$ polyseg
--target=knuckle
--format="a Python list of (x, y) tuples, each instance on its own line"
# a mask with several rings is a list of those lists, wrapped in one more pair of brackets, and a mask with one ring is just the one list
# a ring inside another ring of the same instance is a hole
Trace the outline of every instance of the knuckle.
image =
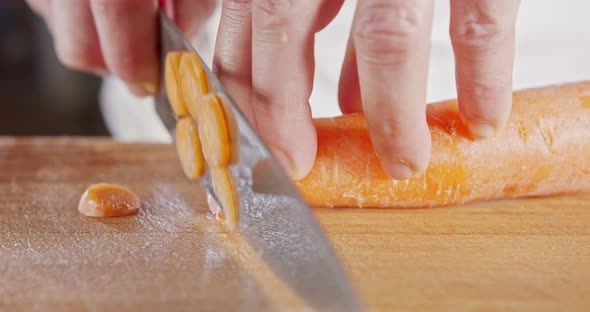
[(357, 19), (354, 26), (353, 32), (353, 36), (356, 48), (359, 52), (359, 56), (370, 62), (389, 63), (401, 63), (405, 61), (410, 53), (413, 45), (424, 21), (421, 15), (418, 7), (410, 3), (394, 1), (376, 1), (372, 6), (363, 7), (359, 9)]
[(252, 0), (224, 0), (222, 3), (222, 7), (223, 9), (232, 11), (249, 13), (251, 6)]
[(252, 0), (226, 0), (222, 2), (222, 8), (223, 14), (225, 18), (222, 22), (232, 27), (241, 28), (246, 26), (245, 24), (246, 22), (250, 23), (251, 7)]
[(483, 51), (488, 47), (499, 43), (512, 36), (514, 30), (509, 27), (507, 27), (493, 18), (484, 16), (481, 16), (452, 24), (450, 31), (451, 40), (456, 47), (469, 51), (476, 52)]
[(272, 29), (284, 26), (291, 22), (291, 17), (294, 16), (293, 11), (296, 8), (298, 1), (292, 0), (253, 0), (252, 7), (253, 16), (258, 27), (264, 29)]

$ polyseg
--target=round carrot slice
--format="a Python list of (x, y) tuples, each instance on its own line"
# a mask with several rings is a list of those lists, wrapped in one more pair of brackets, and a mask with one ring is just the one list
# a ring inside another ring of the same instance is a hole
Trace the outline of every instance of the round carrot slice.
[(227, 99), (224, 95), (217, 94), (217, 100), (221, 103), (224, 112), (228, 127), (229, 138), (230, 142), (230, 164), (238, 163), (239, 158), (239, 129), (235, 117), (231, 108), (228, 103)]
[(197, 129), (191, 117), (187, 116), (182, 118), (177, 122), (176, 131), (176, 143), (177, 153), (181, 163), (181, 165), (185, 174), (189, 179), (194, 180), (202, 176), (205, 170), (205, 164), (202, 152), (201, 145)]
[(130, 215), (135, 213), (140, 209), (141, 203), (139, 198), (134, 192), (123, 186), (106, 183), (100, 183), (89, 186), (81, 197), (78, 207), (79, 212), (90, 217), (117, 217)]
[(227, 168), (211, 168), (211, 178), (214, 191), (222, 206), (223, 213), (218, 213), (216, 217), (223, 218), (223, 221), (228, 228), (232, 231), (236, 229), (239, 222), (239, 196), (236, 185), (230, 170)]
[(181, 84), (179, 72), (179, 66), (182, 54), (182, 52), (169, 52), (166, 57), (165, 66), (165, 82), (167, 95), (172, 109), (176, 117), (181, 117), (190, 114), (187, 108), (181, 91)]
[(230, 130), (223, 107), (217, 96), (213, 94), (206, 95), (202, 106), (199, 111), (199, 120), (198, 124), (199, 134), (201, 138), (204, 156), (208, 164), (212, 167), (224, 168), (230, 163), (231, 157), (231, 149)]
[(208, 80), (201, 62), (198, 56), (195, 53), (189, 52), (188, 53), (184, 53), (180, 61), (180, 73), (183, 96), (189, 113), (196, 120), (198, 120), (197, 115), (199, 108), (203, 102), (202, 97), (209, 92)]

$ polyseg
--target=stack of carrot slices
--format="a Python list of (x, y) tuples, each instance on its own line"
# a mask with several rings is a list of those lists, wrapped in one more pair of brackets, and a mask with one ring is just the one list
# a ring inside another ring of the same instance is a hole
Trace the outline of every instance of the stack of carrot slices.
[(238, 161), (238, 133), (236, 123), (231, 111), (223, 97), (213, 92), (208, 80), (200, 59), (194, 52), (171, 52), (167, 54), (165, 69), (165, 83), (170, 104), (177, 121), (176, 130), (176, 143), (177, 153), (185, 175), (193, 181), (205, 175), (207, 163), (209, 169), (214, 191), (222, 206), (224, 212), (215, 214), (217, 218), (226, 224), (230, 230), (235, 230), (239, 221), (239, 197), (236, 184), (229, 167)]

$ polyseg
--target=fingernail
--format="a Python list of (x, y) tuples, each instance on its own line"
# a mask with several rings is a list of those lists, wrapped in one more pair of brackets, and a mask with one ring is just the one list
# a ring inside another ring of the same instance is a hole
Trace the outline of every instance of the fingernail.
[(297, 176), (295, 167), (292, 161), (288, 155), (281, 149), (275, 146), (271, 145), (269, 147), (273, 155), (279, 162), (283, 169), (287, 171), (288, 176), (292, 179), (297, 180)]
[(388, 163), (387, 169), (389, 175), (396, 179), (400, 180), (412, 178), (416, 173), (412, 165), (408, 162), (404, 160), (397, 160)]
[(137, 96), (141, 97), (146, 96), (153, 95), (157, 93), (157, 86), (152, 83), (137, 83), (135, 84), (129, 84), (129, 88), (131, 92)]
[(495, 134), (495, 128), (493, 124), (489, 122), (483, 121), (469, 121), (467, 124), (471, 134), (476, 138), (479, 139), (487, 139), (492, 138)]
[(146, 66), (138, 77), (141, 78), (137, 81), (134, 81), (134, 86), (133, 90), (137, 95), (142, 96), (155, 95), (158, 91), (158, 74), (156, 66)]

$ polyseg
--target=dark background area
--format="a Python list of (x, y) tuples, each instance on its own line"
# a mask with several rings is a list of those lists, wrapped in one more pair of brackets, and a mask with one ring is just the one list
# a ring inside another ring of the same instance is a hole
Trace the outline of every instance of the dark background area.
[(98, 104), (98, 94), (101, 82), (99, 77), (72, 71), (62, 66), (55, 55), (50, 34), (42, 20), (34, 14), (23, 0), (0, 0), (0, 135), (85, 135), (89, 136), (108, 135)]

